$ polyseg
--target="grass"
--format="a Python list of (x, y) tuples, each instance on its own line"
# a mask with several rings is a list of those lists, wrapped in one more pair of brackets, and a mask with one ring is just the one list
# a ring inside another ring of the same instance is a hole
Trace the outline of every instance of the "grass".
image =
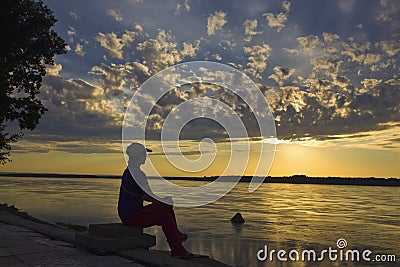
[(88, 231), (88, 227), (84, 225), (73, 224), (69, 223), (60, 222), (56, 222), (55, 224), (63, 228), (75, 231), (80, 232)]

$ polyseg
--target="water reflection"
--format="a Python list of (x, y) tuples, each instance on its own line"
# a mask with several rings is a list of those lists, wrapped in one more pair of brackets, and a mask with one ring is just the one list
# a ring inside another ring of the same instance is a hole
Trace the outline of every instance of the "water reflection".
[[(184, 244), (193, 252), (206, 254), (234, 266), (314, 266), (314, 264), (303, 262), (258, 262), (256, 256), (258, 251), (266, 245), (274, 249), (325, 249), (330, 246), (335, 247), (337, 239), (343, 238), (347, 240), (350, 249), (370, 249), (375, 253), (396, 254), (400, 259), (400, 188), (385, 187), (316, 185), (265, 184), (252, 194), (247, 193), (248, 184), (239, 184), (233, 191), (216, 202), (203, 207), (191, 208), (176, 208), (178, 222), (183, 230), (190, 234), (190, 239)], [(119, 180), (104, 179), (20, 178), (12, 178), (0, 177), (0, 202), (6, 202), (24, 210), (35, 216), (52, 222), (59, 221), (82, 224), (118, 221), (116, 210), (119, 185)], [(169, 249), (160, 228), (154, 227), (147, 230), (157, 236), (157, 249)], [(237, 212), (241, 212), (247, 222), (239, 230), (232, 226), (228, 220)], [(323, 262), (317, 266), (341, 266), (340, 262)], [(178, 181), (184, 186), (195, 186), (197, 182), (189, 181)], [(350, 262), (345, 262), (346, 266), (361, 266)], [(392, 266), (386, 263), (381, 266)]]

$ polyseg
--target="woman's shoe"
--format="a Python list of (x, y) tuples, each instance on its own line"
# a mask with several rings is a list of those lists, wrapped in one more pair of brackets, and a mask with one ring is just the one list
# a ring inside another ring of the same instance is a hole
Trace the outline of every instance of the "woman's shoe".
[(187, 251), (185, 252), (184, 253), (180, 255), (174, 256), (172, 257), (179, 259), (190, 259), (194, 257), (194, 254), (191, 253)]
[(180, 238), (182, 242), (186, 241), (188, 239), (188, 235), (184, 233), (180, 233)]

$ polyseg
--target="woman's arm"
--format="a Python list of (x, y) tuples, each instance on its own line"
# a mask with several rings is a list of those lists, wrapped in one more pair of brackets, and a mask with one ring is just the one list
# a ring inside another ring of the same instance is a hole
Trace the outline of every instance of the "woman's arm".
[(173, 206), (169, 204), (158, 200), (152, 196), (148, 194), (144, 191), (143, 190), (144, 197), (143, 197), (145, 201), (148, 201), (149, 202), (161, 204), (162, 205), (171, 206)]
[[(135, 169), (134, 172), (135, 181), (139, 184), (143, 192), (143, 199), (146, 201), (163, 205), (172, 206), (172, 199), (159, 197), (155, 197), (155, 195), (151, 189), (149, 185), (147, 177), (144, 172), (139, 169)], [(161, 201), (157, 199), (164, 199), (164, 201)]]

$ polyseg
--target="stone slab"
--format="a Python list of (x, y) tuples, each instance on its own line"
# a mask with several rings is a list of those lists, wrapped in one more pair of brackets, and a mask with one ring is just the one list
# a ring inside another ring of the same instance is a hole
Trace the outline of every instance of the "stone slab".
[(138, 236), (130, 236), (122, 238), (107, 238), (90, 235), (89, 233), (77, 233), (75, 239), (75, 244), (77, 248), (85, 249), (90, 251), (99, 255), (107, 255), (116, 253), (118, 251), (130, 249), (135, 248), (143, 248), (148, 249), (156, 244), (156, 240), (155, 236), (145, 234)]
[(18, 258), (27, 263), (31, 266), (70, 266), (83, 267), (87, 267), (88, 265), (84, 263), (77, 257), (72, 257), (62, 252), (64, 251), (54, 250), (56, 251), (47, 251), (36, 253), (32, 253), (28, 254), (18, 255)]
[(171, 257), (169, 251), (150, 250), (138, 249), (132, 249), (118, 252), (117, 255), (130, 259), (135, 260), (142, 264), (147, 266), (184, 267), (190, 266), (191, 267), (206, 267), (204, 266), (213, 267), (230, 267), (230, 266), (218, 261), (203, 255), (202, 257), (189, 259), (178, 259)]
[[(117, 267), (145, 267), (132, 260), (119, 257), (115, 255), (103, 256), (98, 256), (84, 250), (77, 249), (71, 244), (56, 240), (50, 239), (24, 228), (5, 223), (0, 223), (0, 266), (9, 267), (16, 266), (20, 267), (27, 266), (59, 266), (106, 267), (110, 266)], [(0, 218), (8, 221), (26, 225), (35, 229), (44, 230), (58, 228), (45, 224), (51, 228), (43, 227), (38, 227), (36, 223), (31, 224), (32, 221), (23, 222), (10, 213), (9, 215), (0, 212)], [(58, 232), (50, 231), (58, 236)], [(75, 244), (75, 233), (73, 239)]]
[[(186, 263), (190, 263), (190, 267), (193, 264), (199, 264), (203, 266), (220, 267), (231, 267), (231, 266), (211, 258), (209, 256), (200, 254), (194, 254), (195, 256), (194, 258), (186, 260), (182, 260), (186, 262)], [(169, 251), (156, 250), (150, 250), (151, 253), (160, 253), (165, 255), (169, 257), (170, 253)]]
[(0, 257), (11, 256), (12, 254), (2, 248), (0, 248)]
[(142, 265), (173, 267), (204, 267), (209, 265), (198, 264), (194, 262), (187, 260), (183, 260), (174, 258), (166, 254), (156, 251), (152, 251), (141, 249), (132, 249), (128, 250), (117, 252), (117, 255), (130, 259), (134, 259), (139, 261)]
[(86, 264), (92, 266), (101, 266), (99, 265), (108, 266), (113, 266), (117, 264), (127, 264), (132, 263), (132, 261), (125, 258), (119, 257), (115, 255), (107, 255), (99, 257), (98, 255), (90, 254), (92, 255), (82, 256), (80, 257), (80, 261), (81, 261)]
[(109, 223), (105, 224), (90, 224), (89, 227), (89, 234), (101, 237), (110, 238), (117, 238), (131, 236), (135, 236), (142, 235), (143, 233), (143, 228), (123, 225), (122, 223)]
[(59, 240), (64, 241), (70, 243), (74, 243), (75, 239), (74, 238), (74, 232), (67, 230), (61, 228), (54, 225), (48, 224), (43, 224), (27, 220), (6, 211), (0, 211), (0, 221), (11, 225), (23, 227), (44, 235), (50, 238)]
[(31, 266), (27, 264), (21, 261), (21, 260), (14, 256), (8, 256), (4, 257), (0, 257), (0, 266), (15, 267), (28, 267)]
[[(11, 247), (5, 248), (3, 249), (13, 255), (33, 254), (41, 252), (48, 252), (57, 250), (57, 248), (56, 247), (52, 247), (45, 245), (35, 243), (31, 244), (31, 242), (26, 242), (25, 246)], [(27, 246), (26, 244), (30, 244), (31, 245)]]

